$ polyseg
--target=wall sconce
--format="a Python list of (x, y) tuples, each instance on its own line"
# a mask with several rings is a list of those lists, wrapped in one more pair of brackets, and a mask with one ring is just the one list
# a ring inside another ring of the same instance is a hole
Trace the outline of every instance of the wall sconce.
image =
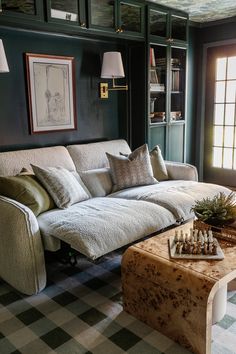
[(121, 90), (128, 90), (128, 85), (116, 85), (115, 83), (115, 79), (117, 78), (121, 78), (125, 77), (124, 71), (121, 54), (120, 52), (106, 52), (103, 54), (103, 58), (101, 74), (101, 78), (105, 78), (112, 79), (112, 87), (110, 88), (108, 87), (108, 83), (100, 83), (100, 98), (105, 99), (103, 98), (108, 98), (108, 91)]
[(0, 38), (0, 73), (4, 73), (9, 72), (9, 69), (6, 57), (4, 48), (2, 40)]

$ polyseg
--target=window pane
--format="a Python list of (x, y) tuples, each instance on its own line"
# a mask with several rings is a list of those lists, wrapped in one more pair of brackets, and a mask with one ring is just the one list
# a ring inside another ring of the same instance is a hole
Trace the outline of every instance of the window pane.
[(227, 79), (236, 79), (236, 58), (235, 56), (233, 57), (229, 57), (228, 60), (227, 77)]
[(235, 105), (233, 104), (226, 104), (225, 119), (225, 125), (234, 125), (235, 109)]
[(235, 81), (231, 81), (227, 82), (226, 95), (226, 102), (233, 103), (235, 102), (236, 92), (236, 79)]
[(223, 103), (225, 99), (225, 82), (216, 82), (216, 89), (215, 102), (218, 103)]
[(233, 147), (234, 131), (234, 127), (227, 127), (226, 125), (224, 132), (224, 146), (227, 147)]
[(214, 124), (219, 125), (223, 125), (224, 123), (224, 104), (215, 104), (215, 109)]
[(224, 148), (223, 157), (223, 168), (233, 169), (232, 168), (232, 163), (233, 163), (232, 161), (233, 149), (226, 148), (225, 150)]
[(215, 126), (214, 129), (214, 146), (223, 146), (223, 126)]
[(222, 148), (214, 147), (213, 150), (213, 167), (222, 167)]
[(121, 24), (123, 29), (127, 31), (141, 32), (141, 8), (137, 6), (132, 6), (131, 4), (127, 4), (121, 3), (121, 14), (120, 12), (121, 20)]
[(217, 59), (216, 72), (216, 80), (225, 80), (226, 76), (226, 58), (219, 58)]

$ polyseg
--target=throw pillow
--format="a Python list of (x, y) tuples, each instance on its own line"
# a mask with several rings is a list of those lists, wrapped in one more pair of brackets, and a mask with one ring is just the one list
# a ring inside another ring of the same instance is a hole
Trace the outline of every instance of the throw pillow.
[(110, 165), (111, 173), (113, 184), (113, 191), (115, 191), (135, 186), (153, 184), (157, 183), (157, 180), (154, 178), (150, 158), (148, 148), (146, 144), (137, 149), (127, 156), (116, 156), (106, 153)]
[(169, 179), (168, 174), (164, 160), (162, 156), (161, 150), (157, 144), (150, 153), (150, 157), (154, 176), (158, 181), (162, 181), (167, 180)]
[(80, 172), (80, 177), (81, 175), (82, 180), (90, 192), (93, 197), (103, 197), (111, 193), (112, 189), (112, 182), (110, 172), (111, 171), (107, 168), (101, 168), (99, 169), (89, 170)]
[(0, 194), (4, 196), (15, 200), (25, 205), (31, 209), (36, 216), (48, 210), (53, 209), (55, 205), (53, 201), (47, 192), (40, 183), (39, 183), (34, 175), (23, 174), (23, 175), (14, 176), (10, 177), (0, 177)]
[(43, 168), (35, 165), (31, 165), (36, 176), (44, 186), (53, 199), (58, 208), (64, 209), (76, 203), (89, 199), (89, 196), (83, 188), (79, 183), (76, 178), (71, 172), (64, 168), (60, 167), (53, 167)]

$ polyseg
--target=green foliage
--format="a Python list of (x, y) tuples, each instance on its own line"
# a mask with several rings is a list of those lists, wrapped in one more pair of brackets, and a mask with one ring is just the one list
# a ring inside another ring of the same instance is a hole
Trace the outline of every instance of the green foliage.
[(197, 200), (195, 204), (191, 209), (195, 214), (198, 219), (207, 223), (211, 225), (219, 226), (233, 222), (236, 218), (236, 206), (235, 193), (231, 192), (227, 197), (224, 193), (220, 192), (219, 194), (215, 195), (212, 199), (208, 198), (205, 198), (201, 200)]

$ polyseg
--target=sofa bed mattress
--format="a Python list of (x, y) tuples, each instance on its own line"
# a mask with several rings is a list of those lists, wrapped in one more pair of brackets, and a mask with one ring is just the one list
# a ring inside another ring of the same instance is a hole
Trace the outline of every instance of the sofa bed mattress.
[(107, 253), (171, 225), (175, 223), (175, 217), (170, 211), (156, 204), (143, 201), (129, 200), (125, 199), (101, 197), (102, 198), (94, 198), (75, 204), (68, 208), (63, 210), (55, 209), (39, 215), (38, 220), (41, 233), (44, 239), (50, 236), (55, 237), (67, 243), (72, 247), (91, 259), (95, 259)]
[(168, 181), (164, 181), (157, 184), (145, 186), (141, 186), (122, 190), (109, 195), (109, 197), (116, 198), (123, 198), (131, 200), (147, 201), (163, 207), (169, 210), (175, 217), (177, 221), (187, 220), (195, 215), (190, 211), (196, 200), (208, 197), (212, 197), (218, 193), (223, 191), (227, 196), (231, 191), (227, 188), (214, 184), (206, 183), (202, 183), (194, 181), (174, 180), (170, 180)]

